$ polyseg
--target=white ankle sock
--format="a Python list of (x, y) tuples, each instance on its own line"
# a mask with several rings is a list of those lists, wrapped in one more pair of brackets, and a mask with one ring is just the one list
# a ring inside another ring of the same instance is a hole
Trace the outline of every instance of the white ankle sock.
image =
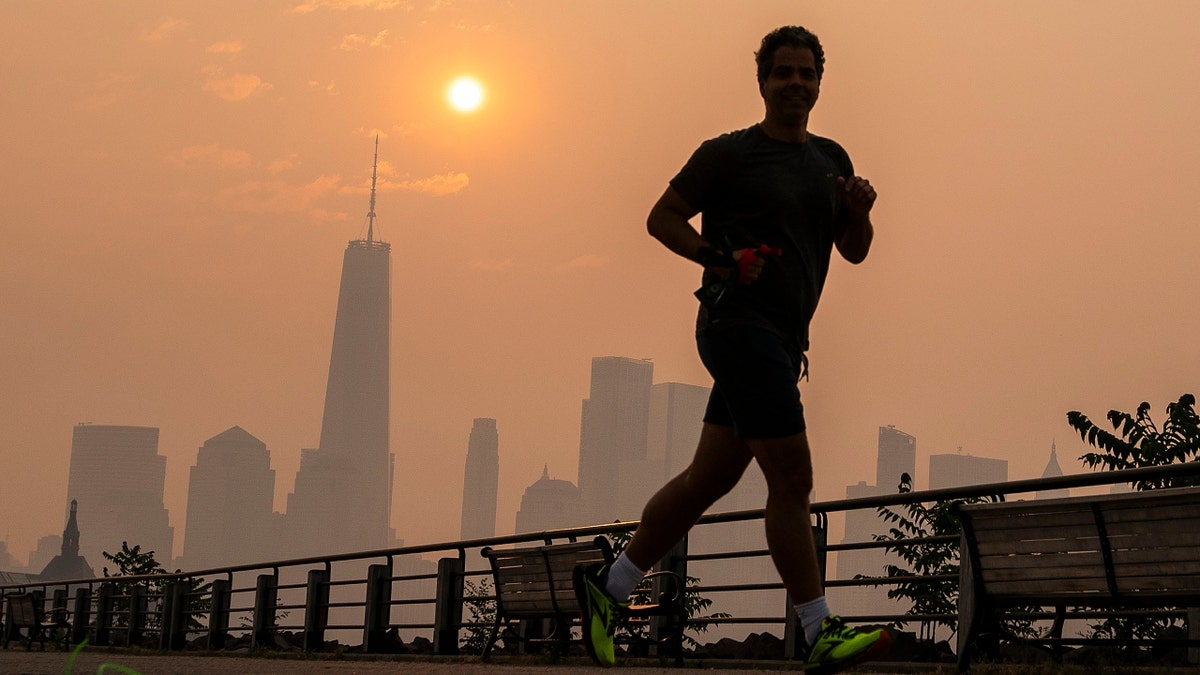
[(801, 622), (808, 646), (813, 645), (819, 633), (823, 621), (830, 613), (824, 595), (813, 600), (794, 605), (794, 609)]
[(645, 576), (645, 570), (640, 569), (622, 553), (610, 567), (605, 590), (612, 597), (619, 601), (624, 602)]

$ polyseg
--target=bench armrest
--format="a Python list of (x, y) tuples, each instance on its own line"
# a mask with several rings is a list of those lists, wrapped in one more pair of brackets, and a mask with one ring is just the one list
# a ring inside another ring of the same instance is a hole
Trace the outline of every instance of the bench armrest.
[(648, 574), (644, 577), (644, 581), (649, 581), (653, 584), (655, 579), (660, 578), (666, 579), (668, 583), (664, 584), (658, 594), (658, 597), (654, 600), (659, 604), (681, 604), (682, 602), (686, 586), (684, 582), (677, 573), (669, 571), (661, 571)]

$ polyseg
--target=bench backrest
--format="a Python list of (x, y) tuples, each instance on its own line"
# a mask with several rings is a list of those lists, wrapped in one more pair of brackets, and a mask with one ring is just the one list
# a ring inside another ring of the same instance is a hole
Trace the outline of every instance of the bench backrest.
[(592, 541), (510, 549), (483, 549), (482, 553), (491, 563), (495, 580), (498, 616), (510, 619), (539, 618), (577, 614), (580, 610), (573, 591), (573, 572), (576, 566), (597, 563), (610, 564), (613, 560), (613, 552), (607, 538), (597, 537)]
[(14, 626), (25, 628), (39, 626), (40, 620), (33, 596), (27, 593), (10, 593), (5, 596), (7, 603), (6, 619)]
[(1099, 605), (1134, 604), (1149, 606), (1185, 606), (1200, 599), (1200, 488), (1177, 488), (1123, 494), (990, 504), (957, 505), (955, 509), (963, 524), (964, 558), (977, 584), (993, 603), (1044, 605), (1071, 603)]

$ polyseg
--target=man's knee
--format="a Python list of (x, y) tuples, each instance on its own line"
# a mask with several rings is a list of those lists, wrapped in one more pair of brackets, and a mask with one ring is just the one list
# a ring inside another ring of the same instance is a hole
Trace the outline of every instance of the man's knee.
[(804, 433), (789, 437), (776, 439), (760, 439), (748, 442), (764, 474), (768, 487), (769, 493), (777, 497), (792, 500), (802, 500), (806, 505), (813, 488), (814, 482), (810, 450)]

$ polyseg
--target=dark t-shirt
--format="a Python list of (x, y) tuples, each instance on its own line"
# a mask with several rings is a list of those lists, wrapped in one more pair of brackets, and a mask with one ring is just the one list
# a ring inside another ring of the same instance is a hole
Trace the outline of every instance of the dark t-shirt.
[(718, 330), (725, 325), (752, 324), (772, 329), (804, 351), (808, 349), (808, 329), (827, 275), (834, 241), (841, 228), (842, 209), (837, 193), (837, 178), (853, 176), (853, 168), (846, 151), (835, 141), (810, 134), (804, 143), (790, 143), (771, 139), (757, 125), (703, 142), (670, 184), (701, 216), (701, 235), (717, 249), (738, 249), (766, 245), (782, 249), (780, 257), (767, 257), (761, 277), (751, 285), (735, 288), (712, 307), (700, 306), (697, 331)]

